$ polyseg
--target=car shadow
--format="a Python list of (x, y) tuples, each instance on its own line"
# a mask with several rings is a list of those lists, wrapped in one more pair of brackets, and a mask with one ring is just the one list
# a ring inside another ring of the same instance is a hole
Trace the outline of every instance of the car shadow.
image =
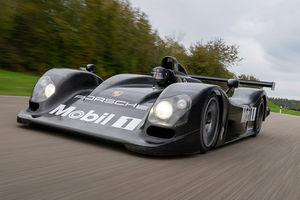
[(71, 140), (82, 143), (84, 143), (95, 146), (108, 149), (112, 151), (116, 151), (123, 154), (127, 154), (133, 156), (143, 158), (159, 160), (161, 159), (165, 160), (166, 159), (181, 159), (194, 157), (198, 155), (198, 154), (175, 155), (163, 156), (157, 156), (145, 154), (137, 153), (129, 150), (122, 144), (108, 140), (107, 140), (100, 138), (94, 137), (96, 136), (85, 135), (78, 132), (64, 130), (52, 127), (41, 125), (36, 124), (32, 124), (28, 125), (18, 124), (17, 126), (22, 129), (26, 129), (36, 133), (39, 134), (45, 134), (50, 135), (53, 137), (61, 138)]

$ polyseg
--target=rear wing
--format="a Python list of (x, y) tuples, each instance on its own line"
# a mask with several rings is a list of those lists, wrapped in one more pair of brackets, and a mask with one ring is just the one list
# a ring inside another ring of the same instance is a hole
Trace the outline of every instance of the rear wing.
[[(253, 86), (268, 87), (272, 89), (273, 90), (275, 90), (275, 82), (257, 81), (245, 80), (237, 79), (235, 80), (238, 80), (239, 84), (249, 85)], [(224, 82), (228, 83), (228, 80), (231, 80), (227, 78), (209, 77), (207, 76), (189, 75), (190, 77), (195, 79), (202, 80), (211, 81)]]

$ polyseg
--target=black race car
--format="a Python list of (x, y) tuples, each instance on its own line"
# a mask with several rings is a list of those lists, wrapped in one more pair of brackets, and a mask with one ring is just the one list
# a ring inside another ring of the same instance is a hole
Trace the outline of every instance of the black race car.
[[(162, 65), (152, 70), (152, 76), (147, 75), (125, 74), (116, 75), (104, 81), (93, 72), (94, 65), (87, 65), (86, 71), (69, 69), (52, 69), (46, 72), (35, 85), (27, 107), (18, 114), (17, 121), (24, 124), (39, 124), (93, 136), (122, 144), (129, 150), (145, 154), (158, 155), (171, 155), (204, 152), (221, 145), (249, 136), (256, 136), (260, 131), (263, 122), (270, 112), (267, 103), (266, 94), (264, 90), (256, 88), (239, 87), (239, 85), (248, 85), (274, 88), (275, 82), (266, 82), (188, 75), (184, 67), (174, 58), (168, 56), (163, 59)], [(204, 83), (201, 81), (211, 81), (226, 82), (228, 87), (226, 92), (218, 85)], [(229, 98), (228, 93), (233, 93)]]

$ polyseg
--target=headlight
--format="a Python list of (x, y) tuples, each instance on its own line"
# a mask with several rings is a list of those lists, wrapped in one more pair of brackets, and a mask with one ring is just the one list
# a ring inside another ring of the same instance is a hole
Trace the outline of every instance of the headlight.
[(56, 89), (54, 84), (50, 77), (48, 76), (44, 76), (42, 77), (41, 77), (35, 86), (33, 92), (31, 99), (32, 101), (37, 102), (41, 102), (46, 100), (52, 96), (55, 92)]
[(173, 113), (173, 107), (171, 103), (167, 101), (162, 101), (158, 103), (155, 108), (154, 112), (155, 112), (154, 114), (159, 118), (163, 120), (169, 119)]
[(188, 112), (190, 110), (191, 106), (191, 98), (187, 95), (180, 95), (169, 98), (163, 99), (162, 99), (153, 105), (153, 106), (149, 114), (148, 120), (153, 124), (157, 124), (161, 125), (168, 126), (168, 127), (176, 125), (176, 126), (184, 124), (187, 120)]
[(48, 98), (54, 94), (55, 92), (55, 85), (51, 83), (47, 85), (45, 89), (45, 96)]

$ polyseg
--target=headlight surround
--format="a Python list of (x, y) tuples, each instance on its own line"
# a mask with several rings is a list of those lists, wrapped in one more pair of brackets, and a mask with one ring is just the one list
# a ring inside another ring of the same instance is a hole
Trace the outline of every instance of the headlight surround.
[(42, 77), (41, 77), (35, 86), (32, 94), (31, 101), (36, 102), (41, 102), (46, 100), (52, 96), (55, 93), (56, 89), (55, 85), (49, 76), (44, 76)]
[(187, 122), (187, 116), (192, 104), (192, 102), (191, 98), (187, 95), (183, 94), (184, 95), (179, 95), (168, 98), (162, 99), (155, 103), (150, 111), (148, 119), (152, 124), (156, 124), (165, 126), (169, 127), (174, 126), (178, 126), (183, 124)]

